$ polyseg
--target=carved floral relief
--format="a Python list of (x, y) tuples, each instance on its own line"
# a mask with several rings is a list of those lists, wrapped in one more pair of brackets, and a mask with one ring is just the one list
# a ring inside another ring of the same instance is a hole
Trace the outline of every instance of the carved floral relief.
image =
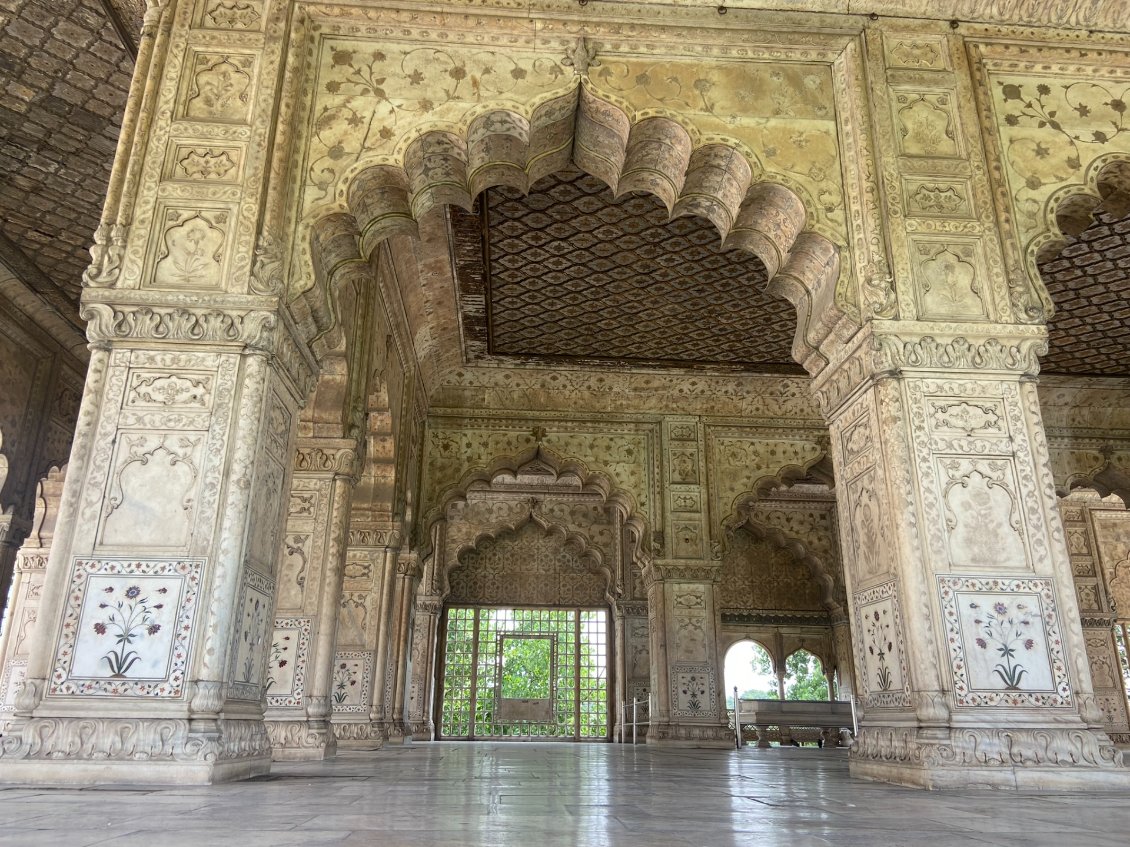
[(14, 658), (8, 660), (0, 676), (0, 715), (14, 712), (16, 696), (26, 677), (28, 658)]
[(167, 288), (218, 289), (224, 286), (224, 257), (229, 216), (227, 211), (187, 209), (168, 209), (165, 213), (164, 223), (159, 240), (160, 247), (154, 267), (151, 288)]
[(895, 582), (887, 582), (856, 593), (853, 625), (856, 641), (857, 662), (861, 664), (864, 672), (863, 687), (863, 701), (866, 708), (898, 708), (910, 705), (905, 654)]
[(269, 578), (253, 570), (246, 569), (235, 617), (229, 674), (231, 695), (234, 699), (259, 700), (269, 660), (268, 647), (273, 628), (274, 585)]
[(947, 158), (959, 156), (962, 149), (958, 141), (956, 116), (954, 112), (952, 95), (945, 92), (919, 92), (904, 91), (896, 94), (894, 99), (895, 119), (901, 151), (904, 155), (915, 157)]
[(186, 119), (222, 122), (245, 122), (249, 116), (255, 61), (255, 56), (244, 54), (196, 53), (192, 58), (191, 79), (184, 106)]
[(915, 290), (918, 296), (920, 317), (928, 319), (981, 319), (987, 316), (982, 283), (979, 277), (980, 261), (973, 242), (947, 242), (916, 240), (913, 243), (918, 283)]
[(123, 432), (115, 448), (102, 521), (100, 547), (185, 548), (191, 533), (203, 458), (204, 433), (179, 433)]
[(1024, 540), (1024, 527), (1016, 493), (1018, 489), (1012, 459), (978, 459), (959, 457), (940, 457), (937, 461), (942, 487), (950, 564), (953, 568), (1028, 567), (1028, 558)]

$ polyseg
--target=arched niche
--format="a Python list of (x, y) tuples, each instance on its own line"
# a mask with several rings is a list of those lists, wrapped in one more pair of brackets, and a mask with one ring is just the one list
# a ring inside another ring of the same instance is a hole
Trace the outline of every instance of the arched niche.
[(462, 551), (455, 566), (446, 574), (447, 590), (445, 598), (448, 602), (469, 605), (566, 606), (600, 606), (613, 604), (611, 575), (599, 550), (591, 547), (583, 536), (552, 523), (532, 512), (527, 519), (512, 528), (507, 527), (496, 533), (486, 532), (478, 537), (473, 547)]
[(540, 445), (520, 456), (496, 459), (489, 467), (468, 472), (459, 485), (446, 494), (425, 520), (430, 529), (422, 554), (426, 565), (421, 592), (433, 596), (444, 596), (448, 590), (447, 577), (464, 552), (475, 547), (481, 538), (514, 529), (532, 520), (544, 526), (554, 526), (578, 544), (581, 539), (609, 576), (609, 598), (615, 601), (646, 598), (639, 575), (645, 555), (646, 521), (636, 511), (632, 497), (617, 489), (605, 475), (589, 471), (582, 463), (557, 456), (554, 452)]

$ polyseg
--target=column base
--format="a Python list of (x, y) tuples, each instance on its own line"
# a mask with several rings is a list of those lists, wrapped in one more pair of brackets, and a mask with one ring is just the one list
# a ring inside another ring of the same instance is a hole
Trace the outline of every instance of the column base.
[(849, 754), (849, 772), (854, 777), (928, 789), (985, 788), (1062, 791), (1130, 789), (1130, 769), (1123, 760), (1123, 753), (1105, 742), (1102, 736), (1085, 729), (1042, 728), (1038, 729), (965, 728), (949, 730), (949, 739), (922, 739), (915, 729), (863, 728)]
[(327, 721), (285, 720), (268, 720), (264, 721), (270, 738), (273, 761), (317, 761), (333, 758), (337, 750), (337, 740)]
[(337, 740), (338, 750), (356, 750), (369, 751), (381, 749), (385, 744), (387, 732), (382, 722), (336, 722), (332, 724), (332, 730)]
[(268, 773), (271, 765), (270, 743), (262, 721), (221, 719), (212, 724), (218, 731), (192, 731), (186, 719), (29, 718), (15, 720), (11, 733), (0, 740), (0, 784), (19, 784), (67, 786), (109, 784), (202, 785), (246, 779)]
[(673, 747), (717, 749), (733, 749), (735, 745), (734, 731), (728, 727), (715, 725), (677, 724), (657, 724), (650, 728), (645, 742), (650, 745)]

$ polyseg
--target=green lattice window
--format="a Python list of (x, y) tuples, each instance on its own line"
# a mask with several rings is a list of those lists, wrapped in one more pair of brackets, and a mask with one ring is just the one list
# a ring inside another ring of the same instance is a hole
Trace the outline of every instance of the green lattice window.
[(441, 695), (440, 738), (526, 738), (604, 740), (609, 735), (608, 614), (601, 609), (449, 607), (444, 615), (446, 630)]

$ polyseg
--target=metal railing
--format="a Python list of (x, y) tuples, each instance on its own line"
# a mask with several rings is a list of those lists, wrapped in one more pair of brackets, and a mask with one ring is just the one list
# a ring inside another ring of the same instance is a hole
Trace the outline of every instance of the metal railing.
[[(637, 743), (639, 726), (649, 726), (652, 709), (651, 695), (649, 692), (647, 700), (635, 699), (621, 703), (619, 728), (620, 732), (620, 743), (625, 743), (627, 724), (627, 710), (631, 709), (631, 736), (633, 745)], [(639, 721), (639, 707), (646, 704), (647, 708), (647, 720)]]

